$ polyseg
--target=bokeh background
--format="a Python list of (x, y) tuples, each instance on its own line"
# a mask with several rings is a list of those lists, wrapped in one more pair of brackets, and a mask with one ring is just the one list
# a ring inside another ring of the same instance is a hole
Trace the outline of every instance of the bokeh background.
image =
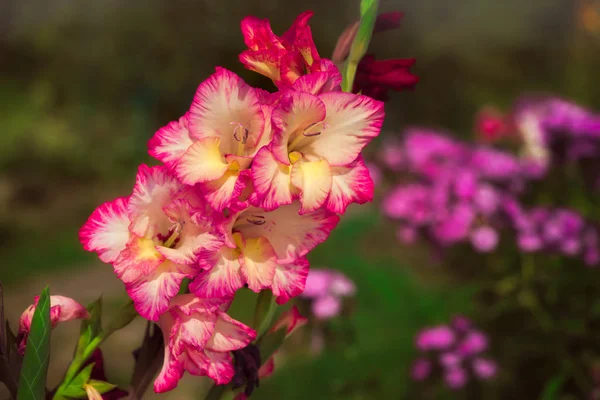
[[(5, 290), (7, 312), (14, 328), (19, 315), (48, 282), (53, 293), (71, 296), (85, 304), (103, 293), (109, 311), (124, 299), (123, 288), (109, 267), (81, 249), (76, 233), (97, 204), (130, 192), (138, 163), (156, 163), (146, 154), (146, 143), (157, 129), (180, 116), (188, 108), (197, 85), (219, 64), (236, 72), (253, 85), (273, 90), (271, 82), (243, 68), (236, 56), (245, 48), (238, 24), (246, 14), (270, 19), (274, 32), (282, 33), (299, 13), (308, 9), (316, 11), (311, 23), (319, 54), (328, 58), (342, 30), (358, 18), (358, 0), (304, 0), (300, 2), (269, 0), (148, 0), (141, 2), (120, 0), (2, 0), (0, 6), (0, 279)], [(415, 91), (395, 93), (387, 104), (383, 136), (399, 136), (406, 125), (443, 127), (466, 139), (473, 138), (473, 115), (484, 105), (506, 107), (522, 92), (552, 92), (599, 110), (598, 72), (600, 68), (600, 18), (591, 1), (577, 0), (418, 0), (381, 0), (381, 11), (403, 10), (405, 17), (400, 28), (377, 36), (369, 49), (380, 58), (416, 57), (415, 72), (421, 79)], [(281, 356), (275, 374), (263, 382), (253, 399), (408, 399), (425, 398), (410, 380), (410, 366), (415, 356), (413, 337), (421, 327), (447, 321), (453, 313), (474, 314), (479, 304), (472, 298), (477, 286), (428, 261), (427, 249), (397, 244), (393, 225), (380, 216), (377, 199), (373, 204), (351, 209), (330, 239), (311, 254), (312, 265), (340, 269), (356, 283), (357, 293), (344, 316), (330, 322), (327, 333), (335, 339), (317, 356), (299, 346)], [(510, 333), (524, 322), (514, 317), (501, 330), (489, 332), (502, 370), (495, 383), (456, 393), (441, 391), (426, 398), (538, 399), (553, 384), (556, 371), (539, 371), (542, 366), (514, 354), (530, 350), (515, 348)], [(110, 378), (117, 383), (127, 383), (133, 362), (130, 352), (139, 345), (144, 324), (138, 321), (108, 341), (104, 349)], [(74, 322), (54, 330), (51, 381), (56, 382), (69, 361), (78, 327)], [(186, 379), (177, 391), (161, 397), (167, 399), (202, 398), (206, 384), (198, 379)], [(311, 341), (306, 331), (295, 339), (295, 345)], [(375, 142), (368, 150), (375, 157)], [(498, 327), (482, 321), (484, 328)], [(467, 257), (463, 263), (478, 262)]]

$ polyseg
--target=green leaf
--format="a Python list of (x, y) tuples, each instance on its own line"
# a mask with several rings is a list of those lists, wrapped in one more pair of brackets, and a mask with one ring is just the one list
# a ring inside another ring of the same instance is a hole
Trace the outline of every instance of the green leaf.
[(95, 363), (91, 363), (84, 368), (79, 373), (72, 381), (70, 385), (70, 386), (83, 387), (84, 384), (87, 383), (90, 378), (93, 369), (95, 365)]
[(559, 392), (566, 379), (565, 375), (556, 375), (546, 384), (540, 400), (554, 400), (558, 399)]
[(37, 400), (44, 399), (46, 395), (46, 378), (48, 369), (50, 349), (49, 345), (51, 328), (50, 317), (50, 299), (49, 288), (46, 287), (40, 297), (32, 320), (31, 329), (28, 337), (25, 355), (19, 381), (18, 400)]
[(91, 328), (92, 337), (96, 337), (100, 333), (102, 329), (102, 316), (103, 300), (101, 295), (100, 297), (88, 306), (87, 309), (90, 315), (89, 319), (84, 320), (85, 324)]
[(102, 296), (93, 302), (87, 307), (90, 317), (81, 321), (80, 336), (78, 343), (76, 354), (80, 357), (85, 351), (90, 342), (102, 332), (102, 304), (103, 306)]
[(87, 394), (84, 388), (82, 387), (78, 387), (72, 384), (65, 388), (66, 389), (61, 390), (61, 398), (67, 397), (70, 398), (87, 398)]
[(104, 394), (112, 390), (118, 386), (107, 382), (92, 379), (87, 382), (90, 386), (94, 387), (100, 394)]
[(135, 309), (133, 301), (129, 299), (121, 308), (117, 314), (110, 322), (106, 328), (103, 333), (103, 337), (107, 337), (115, 331), (119, 330), (126, 326), (134, 319), (139, 315)]

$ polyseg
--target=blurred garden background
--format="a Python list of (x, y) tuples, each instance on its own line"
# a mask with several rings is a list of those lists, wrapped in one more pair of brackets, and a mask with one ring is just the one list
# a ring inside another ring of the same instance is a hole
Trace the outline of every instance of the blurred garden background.
[[(125, 299), (122, 283), (115, 278), (111, 268), (83, 250), (76, 234), (97, 204), (129, 192), (139, 163), (157, 164), (146, 153), (146, 144), (155, 131), (187, 110), (197, 86), (218, 64), (234, 71), (252, 85), (273, 90), (271, 81), (244, 69), (236, 57), (245, 48), (238, 24), (246, 14), (270, 19), (274, 32), (282, 33), (300, 12), (313, 9), (312, 32), (321, 56), (329, 57), (341, 32), (358, 18), (358, 0), (306, 0), (299, 2), (268, 0), (148, 0), (144, 1), (4, 0), (0, 4), (0, 274), (8, 317), (14, 327), (20, 314), (48, 282), (53, 293), (70, 296), (85, 304), (104, 293), (108, 312)], [(403, 245), (396, 239), (396, 225), (381, 214), (380, 207), (387, 185), (378, 185), (374, 203), (348, 212), (329, 240), (310, 254), (311, 265), (341, 270), (356, 284), (356, 295), (346, 303), (341, 316), (305, 327), (278, 356), (274, 375), (264, 380), (252, 399), (592, 399), (600, 356), (600, 306), (598, 270), (560, 257), (538, 258), (538, 269), (550, 265), (557, 270), (533, 283), (534, 293), (546, 292), (537, 286), (549, 281), (556, 292), (548, 327), (538, 321), (522, 296), (497, 308), (483, 286), (497, 284), (497, 275), (485, 273), (494, 257), (463, 249), (433, 261), (428, 244)], [(452, 132), (455, 138), (472, 142), (480, 141), (474, 129), (475, 116), (485, 105), (508, 111), (516, 98), (527, 93), (555, 94), (600, 113), (600, 2), (589, 0), (457, 0), (381, 0), (380, 11), (402, 11), (405, 15), (400, 28), (375, 35), (369, 50), (379, 58), (417, 58), (412, 71), (421, 78), (414, 91), (390, 92), (383, 135), (366, 150), (369, 161), (376, 163), (386, 137), (401, 140), (405, 127), (417, 125)], [(455, 313), (469, 316), (489, 337), (489, 352), (499, 367), (497, 376), (488, 382), (472, 382), (462, 390), (450, 390), (437, 383), (414, 383), (410, 369), (417, 355), (414, 336), (424, 327), (447, 323)], [(138, 321), (103, 346), (110, 380), (119, 383), (127, 383), (134, 360), (130, 354), (138, 346), (145, 323)], [(599, 217), (597, 189), (586, 202), (563, 194), (583, 191), (585, 183), (569, 178), (569, 187), (550, 188), (544, 204), (563, 207), (577, 205), (587, 218)], [(53, 334), (51, 381), (57, 383), (70, 359), (77, 323), (58, 327)], [(167, 399), (203, 398), (205, 381), (188, 377), (176, 391), (160, 397)], [(311, 351), (311, 332), (322, 331), (326, 345), (320, 352)], [(236, 311), (244, 321), (244, 298)], [(301, 302), (301, 311), (309, 313), (311, 308)]]

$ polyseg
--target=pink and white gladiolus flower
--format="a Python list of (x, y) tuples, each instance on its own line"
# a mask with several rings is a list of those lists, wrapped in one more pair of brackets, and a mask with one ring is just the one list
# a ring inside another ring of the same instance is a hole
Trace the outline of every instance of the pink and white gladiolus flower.
[[(247, 48), (239, 57), (246, 67), (273, 79), (279, 91), (272, 93), (251, 87), (233, 72), (220, 68), (198, 87), (191, 106), (183, 116), (158, 130), (148, 143), (149, 154), (164, 164), (156, 167), (140, 166), (132, 194), (103, 204), (94, 211), (80, 231), (80, 240), (86, 250), (97, 253), (101, 261), (111, 264), (141, 316), (158, 324), (163, 332), (165, 344), (164, 367), (153, 385), (156, 392), (172, 391), (186, 371), (193, 375), (210, 377), (218, 384), (246, 385), (245, 394), (249, 396), (257, 383), (260, 357), (255, 331), (228, 316), (226, 312), (237, 291), (245, 286), (256, 293), (269, 289), (279, 305), (304, 292), (309, 273), (308, 252), (327, 239), (349, 204), (371, 202), (375, 186), (360, 152), (380, 132), (384, 117), (383, 104), (366, 96), (341, 92), (342, 77), (334, 63), (318, 56), (308, 22), (313, 13), (307, 12), (300, 15), (289, 30), (280, 37), (272, 32), (268, 21), (248, 16), (241, 24)], [(355, 290), (352, 282), (333, 273), (324, 294), (313, 303), (331, 310), (341, 305), (339, 297), (350, 296)], [(287, 329), (287, 334), (306, 321), (294, 307), (273, 329)], [(190, 279), (189, 287), (181, 286), (185, 279)]]
[(249, 175), (249, 168), (257, 151), (271, 141), (270, 106), (260, 101), (266, 97), (262, 92), (247, 85), (239, 76), (223, 68), (217, 67), (215, 73), (200, 85), (197, 90), (189, 112), (178, 121), (172, 122), (158, 131), (149, 143), (149, 153), (156, 158), (175, 170), (179, 179), (186, 185), (200, 184), (207, 200), (215, 210), (221, 211), (230, 206), (241, 193), (245, 186), (243, 177)]
[(160, 316), (158, 323), (163, 332), (165, 343), (165, 352), (163, 368), (154, 383), (154, 390), (158, 393), (166, 392), (175, 388), (185, 371), (197, 376), (207, 376), (214, 380), (217, 385), (228, 383), (232, 379), (234, 372), (233, 360), (230, 352), (244, 348), (256, 338), (256, 331), (228, 316), (224, 310), (228, 308), (229, 302), (217, 301), (210, 299), (201, 299), (191, 294), (176, 296), (171, 302), (170, 308)]
[(128, 293), (134, 302), (137, 311), (145, 318), (156, 321), (169, 306), (169, 302), (178, 292), (184, 278), (192, 278), (201, 270), (198, 265), (200, 253), (217, 249), (222, 243), (215, 227), (220, 217), (213, 214), (199, 193), (192, 188), (187, 188), (181, 184), (169, 169), (163, 166), (149, 167), (142, 165), (139, 169), (132, 195), (103, 204), (92, 214), (80, 232), (80, 239), (86, 250), (97, 252), (102, 261), (112, 264), (117, 275), (124, 283)]
[(205, 268), (191, 284), (190, 289), (200, 297), (219, 298), (232, 296), (239, 289), (245, 285), (255, 292), (270, 288), (280, 304), (301, 293), (304, 289), (309, 266), (305, 258), (307, 253), (326, 239), (339, 220), (338, 216), (325, 210), (318, 210), (309, 214), (299, 215), (300, 203), (296, 203), (270, 211), (251, 206), (245, 207), (233, 212), (226, 223), (226, 243), (210, 257), (203, 258), (202, 262)]
[(328, 92), (315, 95), (311, 92), (298, 90), (284, 93), (274, 109), (272, 118), (274, 134), (272, 142), (257, 153), (252, 168), (253, 182), (259, 201), (254, 204), (266, 209), (273, 209), (281, 205), (290, 204), (298, 197), (301, 203), (300, 214), (308, 213), (321, 208), (343, 214), (350, 203), (355, 202), (361, 204), (372, 200), (374, 188), (368, 169), (360, 155), (361, 151), (380, 131), (384, 116), (383, 103), (364, 96), (341, 92)]
[[(50, 296), (50, 321), (53, 329), (59, 322), (64, 322), (79, 319), (84, 319), (89, 318), (89, 314), (86, 308), (76, 301), (67, 297), (55, 295)], [(24, 354), (34, 314), (39, 300), (39, 296), (35, 296), (33, 304), (26, 309), (21, 316), (19, 322), (18, 345), (18, 349), (21, 354)]]

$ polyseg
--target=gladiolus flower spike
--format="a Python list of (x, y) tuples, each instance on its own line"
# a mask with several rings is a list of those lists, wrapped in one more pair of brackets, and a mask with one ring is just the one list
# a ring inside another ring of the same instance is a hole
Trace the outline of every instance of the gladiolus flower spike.
[[(158, 324), (164, 336), (164, 365), (154, 384), (155, 392), (164, 392), (174, 389), (185, 372), (198, 376), (208, 376), (218, 385), (246, 382), (247, 395), (253, 390), (260, 358), (255, 356), (257, 331), (228, 316), (227, 311), (237, 291), (245, 287), (257, 293), (269, 289), (279, 305), (304, 292), (309, 269), (307, 254), (326, 239), (350, 204), (370, 202), (373, 197), (374, 185), (361, 154), (364, 147), (380, 133), (384, 116), (383, 103), (366, 96), (341, 91), (342, 76), (333, 62), (320, 56), (314, 44), (309, 23), (312, 13), (304, 12), (281, 37), (273, 34), (268, 21), (249, 16), (242, 21), (242, 32), (247, 48), (239, 57), (245, 67), (271, 78), (279, 89), (273, 93), (251, 87), (232, 71), (220, 67), (199, 86), (188, 110), (178, 119), (158, 130), (148, 143), (149, 154), (161, 162), (159, 166), (140, 165), (132, 193), (103, 204), (94, 211), (80, 231), (80, 240), (86, 250), (97, 253), (100, 260), (112, 266), (141, 316)], [(183, 280), (190, 280), (189, 293), (179, 294)], [(246, 362), (245, 370), (233, 360)], [(72, 314), (85, 317), (84, 312)]]

